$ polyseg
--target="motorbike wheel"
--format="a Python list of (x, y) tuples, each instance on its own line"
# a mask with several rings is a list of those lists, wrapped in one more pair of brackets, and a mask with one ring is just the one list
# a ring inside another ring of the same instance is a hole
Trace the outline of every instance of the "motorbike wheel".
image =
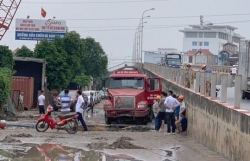
[(76, 119), (74, 120), (72, 120), (67, 123), (68, 128), (66, 128), (66, 131), (70, 134), (75, 134), (78, 130), (78, 123)]
[[(37, 122), (36, 126), (36, 130), (39, 132), (44, 132), (49, 128), (49, 124), (47, 122), (43, 121), (38, 121), (40, 122)], [(43, 130), (38, 129), (40, 128)], [(40, 123), (41, 123), (41, 124), (40, 125)]]

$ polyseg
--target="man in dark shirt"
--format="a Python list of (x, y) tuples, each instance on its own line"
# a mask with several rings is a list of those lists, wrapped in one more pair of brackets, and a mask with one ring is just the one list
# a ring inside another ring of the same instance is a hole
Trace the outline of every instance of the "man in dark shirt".
[(181, 132), (185, 132), (187, 129), (187, 122), (188, 124), (187, 119), (184, 114), (185, 113), (181, 113), (181, 120), (179, 121), (178, 119), (175, 123), (175, 124), (177, 128), (179, 133)]

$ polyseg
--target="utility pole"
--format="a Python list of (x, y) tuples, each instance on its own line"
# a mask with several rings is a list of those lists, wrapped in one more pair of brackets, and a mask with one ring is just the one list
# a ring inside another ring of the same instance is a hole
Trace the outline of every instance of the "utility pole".
[[(140, 61), (141, 65), (142, 63), (142, 57), (143, 53), (142, 55), (143, 50), (142, 52), (143, 44), (143, 29), (144, 25), (143, 27), (144, 22), (143, 21), (144, 17), (144, 13), (146, 13), (146, 12), (151, 10), (155, 10), (155, 8), (151, 8), (151, 9), (146, 10), (142, 13), (141, 24), (141, 47), (140, 56), (141, 54)], [(151, 16), (146, 16), (149, 17)]]

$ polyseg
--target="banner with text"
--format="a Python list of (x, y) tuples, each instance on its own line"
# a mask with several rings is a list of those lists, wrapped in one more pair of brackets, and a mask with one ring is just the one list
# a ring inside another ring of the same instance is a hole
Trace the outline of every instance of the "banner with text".
[(54, 40), (56, 36), (64, 37), (66, 33), (67, 29), (66, 22), (65, 20), (47, 19), (49, 20), (30, 19), (16, 19), (15, 34), (15, 40), (34, 40), (38, 41), (39, 40), (46, 39), (50, 41), (52, 41)]

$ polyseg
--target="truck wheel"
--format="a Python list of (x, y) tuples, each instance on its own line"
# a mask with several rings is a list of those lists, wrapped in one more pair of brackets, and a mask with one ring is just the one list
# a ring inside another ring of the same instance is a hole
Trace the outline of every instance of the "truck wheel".
[(106, 112), (105, 115), (105, 123), (107, 124), (111, 124), (111, 118), (107, 116)]
[(244, 90), (242, 93), (242, 99), (245, 99), (246, 97), (246, 92)]
[(250, 97), (250, 93), (246, 92), (245, 91), (246, 95), (246, 97), (249, 101)]
[(152, 122), (154, 117), (154, 115), (151, 109), (150, 110), (149, 116), (148, 120), (149, 118), (149, 122)]

